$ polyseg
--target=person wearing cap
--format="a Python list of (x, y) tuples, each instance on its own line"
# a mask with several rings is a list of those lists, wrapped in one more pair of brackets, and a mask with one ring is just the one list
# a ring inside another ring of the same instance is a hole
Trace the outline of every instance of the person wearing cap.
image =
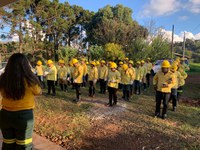
[(48, 89), (47, 95), (50, 95), (52, 89), (52, 95), (54, 96), (56, 95), (55, 84), (56, 80), (57, 82), (57, 70), (55, 66), (54, 65), (52, 60), (48, 60), (47, 62), (48, 68), (46, 74), (47, 83)]
[[(123, 70), (122, 68), (123, 62), (121, 60), (118, 65), (118, 68), (117, 69), (119, 72), (121, 74)], [(122, 83), (120, 81), (119, 85), (119, 89), (122, 89)]]
[(86, 83), (87, 83), (86, 79), (87, 71), (87, 66), (85, 62), (86, 60), (83, 58), (81, 62), (81, 64), (83, 68), (83, 80), (82, 87), (86, 87)]
[(175, 77), (175, 83), (174, 87), (172, 87), (169, 101), (172, 100), (173, 110), (174, 111), (176, 111), (177, 105), (177, 90), (179, 82), (181, 78), (181, 75), (179, 71), (177, 71), (178, 67), (176, 63), (173, 63), (170, 70), (174, 75)]
[(123, 96), (122, 99), (123, 97), (125, 101), (129, 101), (130, 95), (130, 86), (131, 86), (133, 85), (129, 83), (132, 81), (132, 73), (130, 69), (127, 64), (123, 64), (122, 69), (123, 69), (121, 73), (121, 80), (123, 92)]
[(145, 61), (143, 60), (141, 60), (141, 75), (142, 81), (141, 82), (141, 86), (143, 86), (143, 90), (146, 91), (147, 80), (146, 82), (146, 80), (147, 68), (145, 64)]
[(133, 89), (135, 77), (135, 68), (133, 67), (133, 63), (134, 64), (132, 60), (131, 59), (128, 63), (128, 72), (130, 73), (131, 79), (129, 84), (130, 86), (130, 97), (133, 93)]
[(86, 77), (85, 80), (86, 78), (86, 83), (88, 83), (88, 73), (90, 69), (90, 65), (88, 61), (86, 61), (87, 69)]
[(129, 58), (127, 56), (124, 60), (124, 63), (127, 64), (128, 64)]
[(91, 68), (88, 75), (89, 85), (89, 95), (90, 97), (94, 97), (95, 93), (95, 89), (98, 78), (98, 72), (95, 61), (92, 61), (91, 64)]
[(101, 94), (105, 94), (106, 90), (106, 84), (108, 72), (108, 67), (104, 64), (107, 63), (103, 60), (101, 60), (101, 64), (99, 68), (99, 76), (100, 88), (100, 92)]
[(42, 64), (42, 61), (38, 60), (40, 61), (37, 61), (37, 64), (35, 68), (36, 74), (39, 80), (42, 87), (43, 88), (45, 88), (44, 75), (45, 68), (44, 67)]
[(108, 84), (109, 99), (109, 103), (107, 105), (111, 107), (112, 106), (117, 104), (117, 93), (118, 85), (121, 80), (121, 78), (120, 74), (117, 70), (117, 66), (116, 63), (112, 62), (111, 64), (110, 62), (110, 67), (111, 71), (109, 71), (108, 76), (108, 81), (107, 86)]
[(142, 74), (140, 65), (141, 65), (140, 61), (138, 61), (136, 62), (135, 75), (134, 88), (135, 94), (140, 95), (141, 93), (141, 88)]
[(161, 65), (161, 70), (157, 72), (153, 79), (153, 84), (154, 88), (156, 91), (156, 104), (155, 117), (159, 117), (160, 115), (160, 107), (162, 100), (163, 102), (163, 108), (162, 115), (162, 119), (165, 119), (167, 115), (168, 103), (170, 96), (171, 90), (175, 85), (175, 77), (174, 73), (170, 72), (170, 64), (168, 60), (164, 60)]
[(83, 81), (83, 67), (80, 65), (78, 60), (74, 58), (71, 62), (74, 67), (72, 74), (73, 80), (73, 84), (76, 90), (76, 99), (73, 101), (77, 102), (80, 101), (80, 93), (81, 95), (80, 88)]
[(60, 87), (61, 91), (66, 91), (67, 89), (67, 67), (66, 69), (64, 60), (59, 60), (58, 75), (58, 80)]
[(153, 67), (151, 61), (150, 63), (150, 58), (147, 58), (146, 64), (147, 70), (146, 79), (147, 83), (147, 87), (151, 86), (150, 85), (150, 83), (151, 71)]

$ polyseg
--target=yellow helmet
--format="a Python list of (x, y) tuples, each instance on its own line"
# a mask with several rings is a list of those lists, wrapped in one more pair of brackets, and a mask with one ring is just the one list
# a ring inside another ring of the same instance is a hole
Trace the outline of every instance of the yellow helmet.
[(71, 62), (73, 65), (79, 62), (78, 61), (78, 60), (74, 58), (74, 59), (71, 60)]
[(138, 61), (135, 63), (140, 65), (141, 64), (140, 61)]
[(101, 63), (105, 64), (106, 63), (105, 60), (101, 60)]
[(113, 68), (117, 68), (117, 64), (113, 62), (110, 64), (110, 68), (112, 69)]
[(99, 61), (96, 61), (96, 65), (100, 65)]
[(37, 61), (37, 65), (42, 65), (42, 63), (39, 59), (39, 61)]
[(143, 60), (141, 60), (141, 64), (144, 64), (146, 62)]
[(48, 66), (50, 64), (53, 64), (53, 62), (50, 58), (47, 62)]
[(124, 64), (121, 60), (119, 63), (119, 65), (123, 65)]
[(167, 60), (163, 60), (161, 67), (164, 68), (170, 68), (170, 66), (171, 66), (169, 61)]
[(128, 65), (127, 64), (123, 64), (122, 68), (123, 70), (127, 70), (128, 69)]
[(172, 72), (173, 71), (177, 71), (178, 67), (177, 64), (172, 64), (171, 67)]
[(131, 61), (130, 59), (129, 64), (133, 64), (132, 65), (134, 64), (132, 60)]
[(129, 59), (130, 58), (126, 57), (125, 60), (128, 61)]
[(147, 60), (151, 60), (148, 56)]
[(86, 61), (86, 65), (90, 64), (88, 63), (90, 62)]
[(96, 65), (95, 61), (93, 61), (89, 64), (96, 66)]
[(64, 64), (65, 63), (64, 60), (60, 59), (59, 62), (60, 64)]

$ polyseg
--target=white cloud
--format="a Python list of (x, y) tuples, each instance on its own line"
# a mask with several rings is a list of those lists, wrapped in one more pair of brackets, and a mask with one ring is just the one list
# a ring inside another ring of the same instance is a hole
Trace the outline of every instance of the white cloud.
[(188, 17), (186, 16), (180, 16), (179, 19), (180, 20), (184, 21), (188, 19)]
[(177, 0), (150, 0), (149, 3), (144, 6), (144, 9), (142, 14), (145, 16), (157, 16), (168, 15), (173, 13), (179, 10), (180, 6), (181, 6), (179, 1)]

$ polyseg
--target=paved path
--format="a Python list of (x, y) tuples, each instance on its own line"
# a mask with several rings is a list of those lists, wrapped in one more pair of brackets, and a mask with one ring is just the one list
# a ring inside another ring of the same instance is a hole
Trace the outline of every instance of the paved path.
[[(46, 139), (37, 135), (38, 134), (34, 134), (33, 137), (33, 150), (65, 150), (65, 149)], [(2, 146), (2, 142), (3, 140), (1, 132), (0, 133), (0, 150)]]

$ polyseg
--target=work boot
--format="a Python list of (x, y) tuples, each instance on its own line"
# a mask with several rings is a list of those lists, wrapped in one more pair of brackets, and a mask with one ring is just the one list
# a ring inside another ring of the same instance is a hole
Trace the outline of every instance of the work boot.
[(166, 119), (167, 115), (168, 114), (163, 114), (162, 117), (162, 119)]
[(173, 107), (173, 111), (176, 112), (176, 107)]
[(154, 119), (155, 118), (156, 118), (160, 117), (160, 113), (155, 113)]

